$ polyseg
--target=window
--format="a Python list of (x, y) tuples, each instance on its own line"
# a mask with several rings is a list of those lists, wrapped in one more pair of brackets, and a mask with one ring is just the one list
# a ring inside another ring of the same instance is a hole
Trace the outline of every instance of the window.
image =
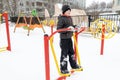
[(32, 2), (32, 6), (35, 6), (34, 2)]
[(26, 8), (26, 11), (29, 11), (29, 8)]
[(45, 10), (43, 9), (37, 8), (36, 10), (40, 12), (43, 12)]
[(20, 3), (20, 6), (23, 6), (23, 3)]
[(118, 0), (118, 3), (116, 4), (120, 5), (120, 0)]
[(29, 1), (26, 1), (26, 5), (29, 5)]
[(40, 2), (36, 2), (37, 7), (38, 6), (42, 6), (42, 3)]

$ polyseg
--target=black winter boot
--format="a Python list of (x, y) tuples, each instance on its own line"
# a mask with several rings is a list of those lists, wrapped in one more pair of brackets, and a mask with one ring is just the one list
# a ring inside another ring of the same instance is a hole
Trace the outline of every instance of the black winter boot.
[(62, 74), (68, 74), (69, 72), (67, 68), (67, 61), (64, 61), (60, 62), (60, 69)]
[(64, 74), (69, 74), (69, 71), (67, 70), (61, 70), (61, 73)]

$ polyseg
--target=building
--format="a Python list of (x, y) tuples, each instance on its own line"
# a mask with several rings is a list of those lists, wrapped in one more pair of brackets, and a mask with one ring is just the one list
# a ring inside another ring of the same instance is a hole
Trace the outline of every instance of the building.
[(85, 9), (86, 1), (87, 0), (61, 0), (59, 1), (63, 4), (67, 4), (71, 6), (71, 8), (78, 8)]
[(48, 0), (50, 1), (46, 0), (18, 0), (17, 9), (18, 7), (17, 11), (18, 13), (23, 12), (27, 13), (34, 9), (36, 9), (37, 10), (39, 15), (42, 16), (44, 16), (45, 8), (46, 7), (49, 11), (51, 14), (52, 16), (54, 13), (54, 4), (58, 2), (62, 3), (63, 4), (67, 4), (71, 6), (71, 8), (78, 8), (78, 7), (82, 9), (86, 7), (85, 6), (86, 0), (58, 0), (60, 1), (56, 0)]
[(44, 16), (45, 8), (46, 3), (47, 5), (47, 0), (18, 0), (17, 9), (18, 7), (17, 11), (18, 13), (23, 12), (24, 13), (28, 13), (32, 11), (33, 9), (37, 9), (35, 10), (37, 11), (39, 16)]
[(2, 0), (0, 0), (0, 14), (2, 11)]
[(113, 0), (113, 10), (114, 12), (118, 12), (120, 15), (120, 0)]

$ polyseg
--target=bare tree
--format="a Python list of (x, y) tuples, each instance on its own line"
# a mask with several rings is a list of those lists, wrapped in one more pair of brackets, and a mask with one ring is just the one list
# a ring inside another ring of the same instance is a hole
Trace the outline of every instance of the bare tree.
[[(5, 11), (9, 12), (9, 14), (10, 16), (14, 16), (17, 8), (16, 4), (17, 6), (17, 0), (1, 0), (2, 4), (2, 12)], [(4, 4), (4, 5), (3, 6), (3, 4)]]
[(58, 0), (48, 0), (48, 3), (46, 7), (48, 10), (50, 14), (51, 17), (54, 13), (54, 4), (58, 2)]
[(7, 4), (7, 8), (9, 9), (10, 13), (12, 13), (12, 10), (9, 0), (6, 0)]
[(101, 11), (105, 9), (106, 7), (106, 3), (105, 2), (101, 2), (99, 5), (99, 7), (101, 10)]
[(108, 8), (112, 8), (113, 4), (113, 2), (109, 2), (106, 7)]
[(88, 15), (97, 15), (102, 12), (107, 12), (108, 7), (109, 8), (112, 8), (113, 4), (113, 2), (108, 3), (102, 2), (100, 3), (96, 2), (92, 2), (92, 4), (86, 8), (86, 11)]
[(96, 1), (92, 2), (92, 3), (89, 7), (88, 6), (86, 10), (89, 15), (92, 15), (90, 14), (94, 15), (98, 15), (98, 12), (99, 6), (98, 2), (94, 2)]
[(12, 12), (12, 16), (15, 16), (17, 9), (17, 4), (16, 0), (13, 0)]

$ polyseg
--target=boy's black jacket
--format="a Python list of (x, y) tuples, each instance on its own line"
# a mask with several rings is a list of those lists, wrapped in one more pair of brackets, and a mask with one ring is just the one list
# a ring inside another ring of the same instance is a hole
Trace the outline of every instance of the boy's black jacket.
[[(61, 15), (58, 17), (57, 30), (59, 29), (68, 28), (69, 26), (73, 26), (74, 27), (72, 19), (70, 16), (63, 16), (65, 15), (61, 16)], [(72, 37), (73, 33), (72, 31), (63, 31), (65, 32), (60, 32), (60, 38), (63, 39), (67, 39)]]

